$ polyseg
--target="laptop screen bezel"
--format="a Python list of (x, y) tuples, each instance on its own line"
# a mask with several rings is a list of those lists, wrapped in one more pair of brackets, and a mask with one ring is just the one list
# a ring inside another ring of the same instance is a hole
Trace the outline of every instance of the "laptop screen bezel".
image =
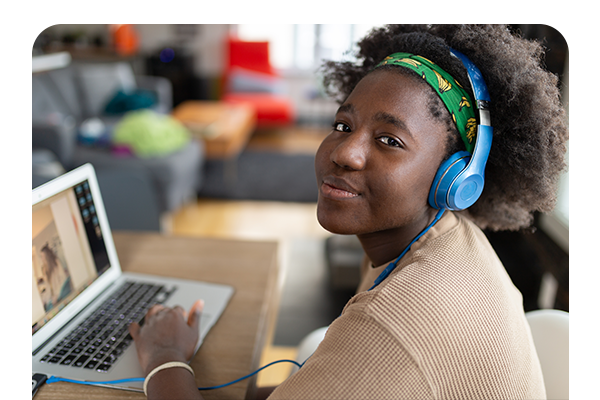
[(104, 205), (101, 196), (94, 168), (91, 164), (85, 164), (51, 181), (32, 190), (32, 206), (53, 196), (71, 188), (87, 180), (89, 184), (99, 224), (103, 237), (110, 265), (108, 269), (89, 286), (32, 335), (32, 352), (34, 352), (72, 319), (119, 278), (122, 274)]

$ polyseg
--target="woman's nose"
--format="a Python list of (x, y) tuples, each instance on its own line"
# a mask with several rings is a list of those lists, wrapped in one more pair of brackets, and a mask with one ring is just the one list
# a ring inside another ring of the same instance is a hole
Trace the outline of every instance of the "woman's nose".
[(360, 170), (364, 169), (366, 163), (368, 147), (365, 141), (365, 135), (362, 135), (358, 132), (353, 132), (342, 139), (335, 147), (331, 154), (331, 161), (342, 168), (352, 170)]

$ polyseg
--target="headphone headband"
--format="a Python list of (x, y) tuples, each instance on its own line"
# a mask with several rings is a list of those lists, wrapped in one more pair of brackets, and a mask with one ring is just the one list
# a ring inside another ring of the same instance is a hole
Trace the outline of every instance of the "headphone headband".
[(485, 168), (491, 147), (493, 132), (489, 110), (490, 96), (482, 75), (478, 68), (463, 54), (450, 48), (451, 54), (461, 60), (467, 70), (469, 78), (475, 97), (475, 102), (480, 118), (476, 136), (475, 146), (472, 154), (464, 151), (454, 154), (439, 167), (429, 195), (429, 202), (432, 207), (440, 209), (463, 210), (474, 204), (481, 194), (484, 186)]
[(374, 68), (386, 65), (391, 65), (400, 66), (413, 71), (419, 75), (434, 91), (445, 106), (454, 123), (457, 130), (460, 135), (467, 150), (471, 153), (473, 152), (476, 133), (477, 120), (474, 101), (468, 91), (464, 89), (460, 83), (451, 75), (434, 62), (422, 56), (410, 53), (402, 52), (397, 52), (388, 56)]

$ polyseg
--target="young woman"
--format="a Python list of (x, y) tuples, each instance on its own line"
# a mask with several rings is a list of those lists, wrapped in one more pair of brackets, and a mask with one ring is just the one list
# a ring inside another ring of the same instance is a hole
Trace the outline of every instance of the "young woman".
[[(517, 230), (531, 225), (533, 212), (552, 210), (559, 173), (563, 168), (568, 134), (555, 76), (541, 68), (542, 47), (513, 35), (503, 26), (414, 26), (398, 25), (375, 30), (359, 43), (358, 63), (326, 63), (325, 83), (341, 102), (331, 132), (317, 152), (315, 167), (319, 187), (318, 218), (323, 227), (334, 233), (358, 235), (367, 257), (358, 291), (330, 327), (322, 343), (301, 369), (272, 391), (270, 399), (493, 399), (545, 399), (543, 377), (522, 306), (522, 299), (480, 228)], [(130, 327), (144, 370), (148, 373), (167, 362), (189, 360), (197, 337), (196, 330), (202, 306), (200, 301), (191, 308), (188, 319), (182, 309), (151, 308), (142, 329), (136, 323)], [(464, 160), (480, 159), (491, 136), (491, 148), (485, 169), (485, 186), (477, 201), (464, 210), (480, 186), (480, 182), (470, 183), (451, 197), (438, 197), (442, 179)], [(201, 398), (192, 374), (182, 368), (166, 368), (154, 373), (148, 383), (148, 398)], [(481, 83), (472, 84), (460, 54), (466, 55), (479, 70), (489, 92), (489, 103), (480, 95)], [(491, 124), (493, 131), (479, 127)]]

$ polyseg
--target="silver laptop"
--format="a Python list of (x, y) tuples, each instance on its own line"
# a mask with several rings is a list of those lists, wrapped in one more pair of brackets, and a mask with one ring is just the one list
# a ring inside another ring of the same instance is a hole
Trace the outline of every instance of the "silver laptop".
[[(120, 266), (93, 167), (88, 163), (33, 190), (32, 213), (32, 372), (71, 379), (103, 382), (144, 376), (138, 361), (135, 346), (126, 328), (133, 321), (140, 321), (152, 304), (159, 303), (169, 306), (180, 305), (188, 310), (196, 299), (204, 299), (205, 305), (200, 324), (200, 338), (195, 351), (222, 313), (234, 292), (231, 286), (121, 272)], [(119, 384), (102, 385), (129, 390), (142, 391), (142, 382), (128, 382)]]

